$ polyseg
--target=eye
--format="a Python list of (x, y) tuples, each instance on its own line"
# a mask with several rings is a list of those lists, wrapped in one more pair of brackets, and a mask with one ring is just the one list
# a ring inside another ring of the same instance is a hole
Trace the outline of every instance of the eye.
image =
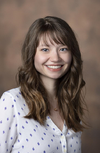
[(46, 52), (49, 50), (47, 48), (43, 48), (43, 49), (40, 50)]
[(68, 51), (68, 48), (61, 48), (60, 51)]

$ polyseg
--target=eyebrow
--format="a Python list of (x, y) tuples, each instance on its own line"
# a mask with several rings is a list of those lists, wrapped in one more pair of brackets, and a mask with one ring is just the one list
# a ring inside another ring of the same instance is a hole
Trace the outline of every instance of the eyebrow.
[(39, 46), (41, 47), (45, 47), (43, 46), (49, 47), (51, 45), (43, 44), (41, 45)]
[[(41, 44), (40, 47), (50, 47), (50, 45), (48, 44)], [(67, 45), (59, 44), (59, 47), (64, 46), (69, 47)]]

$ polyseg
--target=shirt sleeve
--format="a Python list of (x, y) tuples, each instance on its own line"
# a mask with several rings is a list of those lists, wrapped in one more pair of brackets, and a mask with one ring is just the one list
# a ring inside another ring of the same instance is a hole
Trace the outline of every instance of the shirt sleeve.
[(9, 92), (5, 92), (2, 96), (0, 100), (0, 153), (7, 153), (5, 152), (10, 153), (11, 151), (17, 136), (17, 121), (16, 117), (15, 108), (14, 101), (10, 93)]

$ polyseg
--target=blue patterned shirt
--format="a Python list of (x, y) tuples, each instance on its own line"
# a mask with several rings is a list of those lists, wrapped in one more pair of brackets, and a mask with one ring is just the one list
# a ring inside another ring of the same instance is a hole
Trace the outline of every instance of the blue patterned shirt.
[(32, 119), (23, 118), (28, 114), (29, 110), (28, 107), (24, 99), (21, 94), (20, 89), (21, 88), (15, 88), (4, 93), (1, 98), (0, 101), (0, 153), (81, 153), (81, 132), (76, 132), (76, 133), (72, 130), (68, 130), (66, 124), (64, 123), (62, 132), (57, 126), (56, 126), (49, 116), (47, 116), (44, 126), (39, 124), (40, 123)]

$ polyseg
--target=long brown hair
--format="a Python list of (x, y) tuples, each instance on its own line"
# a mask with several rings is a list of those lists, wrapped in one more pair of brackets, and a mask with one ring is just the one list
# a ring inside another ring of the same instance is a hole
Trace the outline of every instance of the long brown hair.
[(83, 104), (85, 104), (81, 94), (83, 86), (85, 85), (85, 81), (83, 80), (82, 69), (82, 61), (79, 46), (74, 33), (69, 25), (63, 20), (57, 17), (55, 17), (47, 16), (47, 17), (36, 20), (30, 27), (25, 39), (22, 49), (22, 54), (23, 64), (18, 73), (18, 84), (20, 85), (20, 89), (23, 96), (29, 108), (29, 113), (25, 116), (28, 118), (32, 118), (36, 120), (41, 124), (44, 124), (46, 117), (50, 112), (49, 107), (49, 103), (46, 90), (45, 89), (39, 75), (34, 66), (34, 58), (36, 51), (36, 49), (39, 43), (41, 36), (43, 36), (45, 43), (47, 34), (55, 43), (61, 43), (67, 45), (69, 50), (71, 51), (72, 56), (72, 60), (71, 65), (68, 71), (64, 76), (59, 79), (58, 80), (56, 88), (56, 96), (58, 99), (59, 108), (66, 122), (67, 126), (67, 127), (72, 129), (76, 132), (77, 131), (82, 131), (84, 127), (80, 122), (81, 120), (84, 124), (85, 123), (83, 115), (84, 115), (84, 108)]

